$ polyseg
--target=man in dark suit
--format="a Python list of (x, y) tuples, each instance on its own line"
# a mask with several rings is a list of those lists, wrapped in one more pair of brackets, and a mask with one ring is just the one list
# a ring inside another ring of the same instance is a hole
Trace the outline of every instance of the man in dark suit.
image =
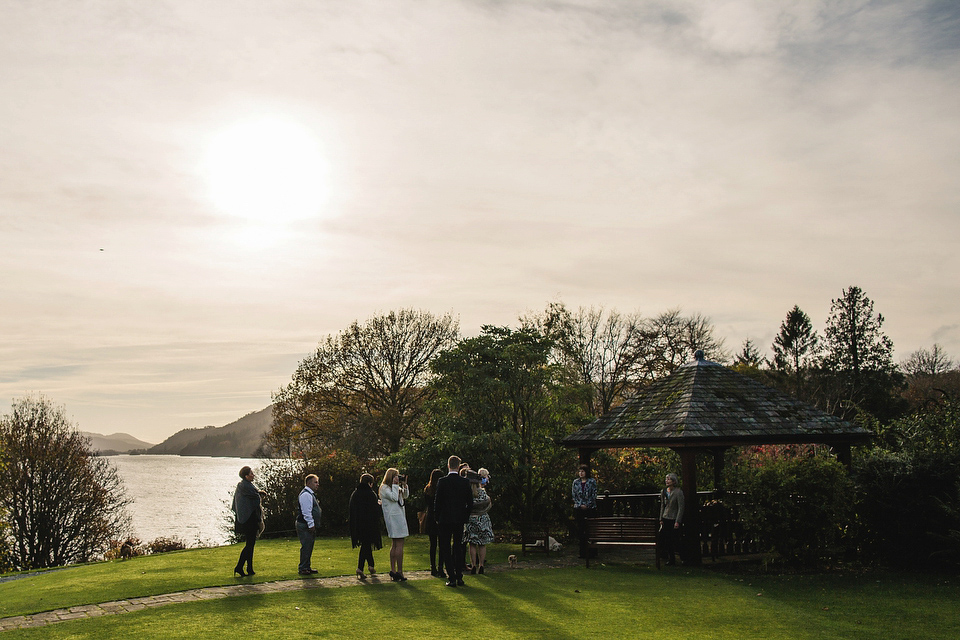
[(435, 497), (434, 516), (438, 526), (438, 540), (441, 565), (446, 568), (448, 579), (445, 586), (454, 587), (463, 585), (464, 555), (463, 535), (464, 527), (469, 518), (473, 502), (473, 496), (469, 481), (457, 473), (461, 462), (457, 456), (451, 456), (448, 460), (448, 475), (438, 481)]

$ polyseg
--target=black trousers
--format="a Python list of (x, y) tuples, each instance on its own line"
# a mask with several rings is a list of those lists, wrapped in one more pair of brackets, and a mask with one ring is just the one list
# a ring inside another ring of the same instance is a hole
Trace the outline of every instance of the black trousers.
[(586, 519), (596, 517), (596, 508), (587, 509), (575, 508), (574, 513), (577, 525), (579, 541), (579, 557), (586, 558), (591, 555), (591, 551), (587, 543), (587, 534)]
[(679, 549), (680, 534), (678, 528), (675, 528), (675, 520), (666, 518), (660, 520), (661, 526), (659, 531), (660, 545), (660, 557), (667, 558), (669, 562), (676, 562), (676, 554)]
[(358, 570), (363, 571), (365, 561), (370, 570), (374, 570), (374, 559), (372, 553), (372, 543), (363, 540), (360, 544), (360, 548), (358, 560)]
[[(251, 524), (244, 523), (241, 533), (245, 542), (245, 546), (241, 551), (237, 566), (238, 569), (242, 568), (245, 563), (247, 572), (253, 572), (253, 558), (255, 545), (259, 531), (259, 519)], [(256, 520), (251, 517), (251, 521)]]
[(464, 568), (464, 550), (463, 537), (464, 523), (452, 525), (438, 524), (438, 541), (440, 552), (440, 563), (445, 570), (448, 578), (453, 579), (462, 579)]

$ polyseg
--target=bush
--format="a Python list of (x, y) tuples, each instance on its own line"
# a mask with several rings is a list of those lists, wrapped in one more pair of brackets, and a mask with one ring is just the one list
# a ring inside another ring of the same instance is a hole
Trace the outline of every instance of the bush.
[[(298, 497), (304, 486), (303, 478), (310, 473), (317, 474), (320, 484), (317, 496), (322, 508), (321, 527), (328, 531), (340, 533), (347, 529), (349, 512), (349, 496), (358, 484), (360, 475), (366, 471), (372, 473), (379, 483), (377, 470), (368, 470), (365, 463), (347, 451), (333, 451), (316, 460), (280, 459), (265, 459), (260, 466), (255, 483), (266, 495), (263, 499), (265, 525), (264, 536), (271, 537), (286, 535), (295, 535), (295, 523), (298, 507)], [(234, 524), (231, 518), (229, 525), (231, 532)]]
[(105, 560), (125, 559), (144, 555), (148, 552), (138, 537), (131, 536), (123, 540), (110, 540), (110, 549), (104, 554)]
[(868, 559), (878, 559), (897, 564), (937, 564), (942, 561), (956, 556), (960, 548), (955, 532), (960, 529), (960, 520), (956, 508), (960, 501), (960, 487), (957, 479), (960, 475), (960, 455), (952, 452), (936, 453), (913, 451), (890, 452), (874, 449), (857, 458), (854, 467), (854, 476), (858, 490), (858, 518), (857, 539), (862, 554)]
[(129, 527), (122, 483), (115, 467), (105, 458), (96, 456), (91, 452), (88, 440), (72, 427), (63, 409), (41, 396), (14, 400), (11, 414), (0, 418), (0, 465), (6, 469), (0, 476), (0, 511), (5, 514), (12, 542), (10, 555), (15, 569), (43, 568), (96, 559), (110, 549), (110, 541), (118, 538)]
[(841, 538), (854, 516), (852, 504), (853, 486), (845, 468), (823, 447), (805, 445), (752, 447), (745, 450), (731, 473), (731, 489), (746, 492), (750, 502), (740, 506), (740, 512), (745, 528), (764, 541), (770, 550), (777, 552), (784, 561), (790, 564), (814, 564), (821, 560)]
[(164, 537), (159, 537), (148, 543), (147, 548), (151, 554), (183, 550), (187, 548), (186, 544), (181, 540), (175, 536), (170, 538)]

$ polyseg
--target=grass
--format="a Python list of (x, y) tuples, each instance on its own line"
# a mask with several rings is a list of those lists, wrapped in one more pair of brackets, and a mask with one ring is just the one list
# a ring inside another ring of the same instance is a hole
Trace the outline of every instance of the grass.
[[(960, 638), (960, 580), (896, 574), (777, 576), (728, 576), (706, 569), (666, 569), (661, 572), (646, 566), (609, 564), (586, 568), (528, 569), (468, 577), (466, 589), (448, 589), (437, 579), (368, 587), (322, 589), (240, 597), (177, 605), (2, 634), (2, 638), (107, 638), (136, 636), (140, 640), (155, 638), (262, 637), (278, 638), (391, 636), (397, 638), (439, 637), (452, 631), (488, 638), (614, 638), (629, 637), (662, 638)], [(31, 580), (48, 581), (79, 597), (77, 577), (101, 566), (91, 565), (3, 584), (4, 589)], [(336, 574), (349, 573), (354, 558), (348, 543), (327, 539), (319, 544), (314, 557), (344, 560)], [(296, 542), (265, 541), (261, 567), (266, 571), (272, 551), (286, 564), (295, 564)], [(169, 567), (218, 550), (200, 550), (142, 559)], [(408, 543), (408, 563), (426, 556), (423, 542), (414, 536)], [(101, 594), (114, 590), (106, 572), (88, 602), (106, 600)], [(492, 549), (498, 562), (502, 562), (510, 547)], [(239, 547), (226, 548), (221, 559), (235, 558)], [(180, 580), (204, 581), (187, 570)], [(14, 592), (0, 592), (0, 601), (7, 607), (6, 596)], [(386, 550), (377, 553), (377, 562), (386, 561)], [(126, 568), (115, 563), (104, 566), (115, 571)]]
[[(138, 557), (132, 559), (75, 566), (0, 583), (0, 618), (41, 612), (65, 607), (180, 591), (194, 588), (242, 583), (268, 582), (298, 578), (299, 544), (296, 539), (258, 540), (255, 552), (256, 576), (239, 580), (233, 578), (232, 569), (236, 564), (242, 545), (190, 550)], [(349, 538), (320, 538), (313, 554), (313, 566), (319, 570), (320, 577), (350, 574), (356, 570), (357, 550), (352, 549)], [(429, 569), (426, 536), (411, 536), (405, 544), (405, 570)], [(515, 552), (508, 546), (491, 547), (489, 563), (505, 562), (507, 555)], [(388, 540), (385, 548), (373, 554), (379, 570), (385, 573), (389, 569)]]

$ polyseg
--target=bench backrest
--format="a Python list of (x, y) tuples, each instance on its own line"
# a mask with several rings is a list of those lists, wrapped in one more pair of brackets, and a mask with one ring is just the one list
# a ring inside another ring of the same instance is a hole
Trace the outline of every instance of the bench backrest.
[(628, 517), (601, 517), (586, 520), (587, 532), (587, 538), (592, 541), (655, 541), (658, 529), (658, 520), (654, 518)]

